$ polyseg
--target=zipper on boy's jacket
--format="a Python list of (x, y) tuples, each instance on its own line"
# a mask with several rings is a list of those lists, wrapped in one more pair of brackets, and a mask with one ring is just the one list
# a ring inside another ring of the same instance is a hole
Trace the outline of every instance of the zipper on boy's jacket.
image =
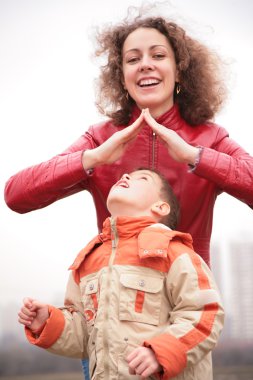
[[(115, 254), (114, 249), (116, 249), (118, 241), (118, 236), (116, 224), (115, 220), (112, 218), (110, 219), (111, 223), (111, 231), (112, 247), (112, 253), (111, 258), (113, 258), (114, 260)], [(111, 262), (111, 259), (110, 260)]]
[(107, 280), (106, 290), (105, 305), (105, 316), (104, 314), (105, 320), (103, 337), (104, 343), (103, 341), (105, 354), (104, 357), (104, 369), (105, 379), (109, 378), (110, 372), (110, 368), (108, 360), (109, 358), (108, 332), (108, 330), (106, 327), (107, 323), (108, 325), (109, 309), (110, 299), (109, 297), (110, 293), (111, 281), (112, 273), (112, 269), (114, 261), (116, 255), (116, 251), (118, 242), (118, 235), (117, 231), (116, 222), (113, 218), (110, 219), (111, 227), (111, 232), (112, 250), (108, 265)]

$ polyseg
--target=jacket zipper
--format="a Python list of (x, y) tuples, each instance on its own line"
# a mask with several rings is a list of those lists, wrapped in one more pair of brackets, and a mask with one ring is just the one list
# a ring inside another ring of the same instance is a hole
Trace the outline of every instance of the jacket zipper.
[(156, 139), (156, 135), (154, 131), (152, 134), (152, 170), (156, 169), (155, 168), (155, 149)]
[(105, 306), (105, 312), (104, 316), (105, 320), (103, 337), (104, 349), (104, 371), (105, 379), (109, 379), (109, 352), (108, 335), (108, 331), (107, 326), (109, 322), (108, 317), (109, 319), (109, 312), (110, 298), (109, 298), (111, 283), (112, 270), (117, 248), (118, 240), (118, 236), (116, 224), (114, 219), (112, 218), (110, 219), (111, 225), (112, 248), (112, 250), (108, 265), (108, 269), (106, 285), (106, 294), (104, 308)]

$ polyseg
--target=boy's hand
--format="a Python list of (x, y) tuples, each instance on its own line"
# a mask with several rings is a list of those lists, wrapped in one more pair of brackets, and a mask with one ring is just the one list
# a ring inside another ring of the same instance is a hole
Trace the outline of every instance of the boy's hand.
[(128, 363), (129, 367), (129, 373), (132, 375), (136, 375), (134, 374), (141, 376), (142, 379), (144, 379), (151, 375), (155, 373), (158, 373), (163, 369), (157, 360), (155, 355), (152, 349), (144, 347), (138, 347), (132, 351), (128, 356), (126, 359)]
[(41, 303), (38, 301), (34, 299), (30, 298), (25, 298), (23, 301), (23, 305), (20, 310), (18, 314), (19, 318), (18, 319), (19, 322), (28, 328), (33, 332), (35, 332), (39, 330), (45, 323), (49, 317), (48, 305)]

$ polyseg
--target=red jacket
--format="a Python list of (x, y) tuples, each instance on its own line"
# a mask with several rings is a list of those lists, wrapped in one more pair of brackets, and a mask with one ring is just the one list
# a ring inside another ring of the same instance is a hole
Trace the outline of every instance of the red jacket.
[[(181, 117), (177, 105), (161, 116), (156, 120), (161, 124), (176, 131), (185, 141), (192, 145), (204, 147), (200, 161), (193, 173), (189, 171), (188, 165), (176, 162), (170, 157), (166, 148), (156, 137), (149, 126), (145, 126), (138, 135), (135, 141), (123, 156), (115, 164), (98, 166), (90, 176), (84, 170), (81, 162), (82, 152), (87, 149), (92, 149), (101, 144), (117, 131), (124, 128), (124, 126), (117, 127), (109, 120), (93, 126), (63, 153), (54, 157), (48, 161), (21, 171), (9, 179), (6, 185), (5, 198), (7, 205), (13, 210), (20, 213), (24, 213), (44, 207), (60, 199), (86, 189), (92, 194), (97, 213), (98, 229), (101, 230), (103, 222), (109, 214), (106, 208), (106, 198), (111, 187), (123, 173), (128, 173), (139, 167), (155, 168), (162, 172), (167, 178), (179, 200), (181, 208), (181, 220), (177, 230), (189, 232), (193, 238), (195, 251), (201, 255), (209, 264), (209, 248), (212, 226), (214, 204), (218, 194), (224, 191), (253, 207), (253, 158), (236, 143), (230, 139), (225, 129), (211, 123), (194, 127), (187, 124)], [(140, 115), (140, 110), (135, 108), (129, 125)]]

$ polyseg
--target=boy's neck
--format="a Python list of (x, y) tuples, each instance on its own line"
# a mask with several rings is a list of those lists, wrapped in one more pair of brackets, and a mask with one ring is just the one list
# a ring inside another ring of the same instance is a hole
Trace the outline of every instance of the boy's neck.
[(160, 223), (160, 220), (157, 219), (154, 214), (150, 213), (149, 214), (133, 213), (129, 214), (125, 213), (111, 213), (111, 219), (115, 220), (119, 218), (125, 218), (134, 219), (138, 218), (142, 219), (148, 218), (153, 219), (155, 223)]
[(152, 212), (148, 213), (129, 212), (125, 211), (123, 213), (121, 209), (121, 212), (117, 213), (118, 212), (112, 212), (111, 215), (112, 218), (115, 219), (119, 217), (127, 217), (131, 218), (150, 217), (154, 219), (156, 218), (154, 216)]

